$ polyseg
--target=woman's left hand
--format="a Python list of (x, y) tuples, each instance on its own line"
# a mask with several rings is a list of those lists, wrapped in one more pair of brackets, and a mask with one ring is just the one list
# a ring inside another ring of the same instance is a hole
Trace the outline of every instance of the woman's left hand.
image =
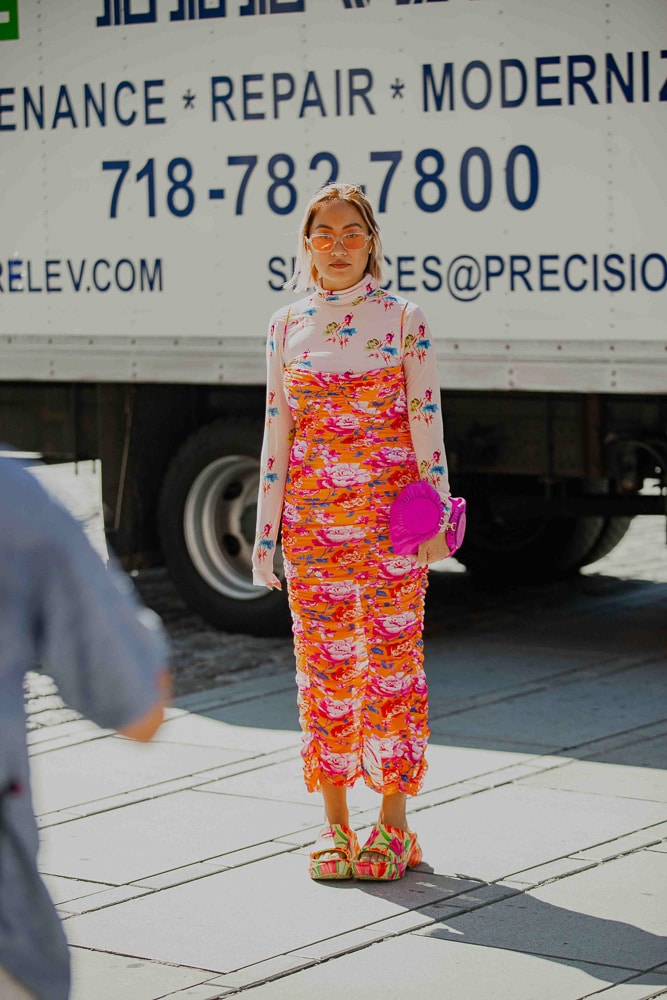
[(437, 562), (446, 558), (451, 554), (446, 539), (446, 532), (442, 531), (427, 541), (421, 543), (418, 550), (416, 563), (421, 566), (426, 566), (432, 563)]

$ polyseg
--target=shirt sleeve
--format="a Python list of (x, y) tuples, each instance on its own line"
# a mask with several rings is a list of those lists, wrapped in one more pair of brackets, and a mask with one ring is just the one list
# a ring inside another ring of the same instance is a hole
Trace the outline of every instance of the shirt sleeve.
[(403, 353), (402, 360), (405, 377), (410, 428), (421, 479), (428, 481), (440, 494), (447, 512), (452, 508), (449, 503), (450, 491), (444, 436), (436, 353), (427, 322), (421, 309), (410, 303), (406, 308), (402, 334)]
[(167, 668), (169, 652), (165, 633), (157, 616), (139, 602), (130, 578), (112, 563), (106, 566), (90, 545), (81, 528), (64, 511), (60, 514), (49, 512), (51, 527), (50, 538), (42, 543), (40, 555), (36, 630), (36, 654), (44, 670), (54, 678), (64, 702), (102, 727), (118, 729), (138, 719), (154, 706), (159, 697), (158, 675)]
[(257, 510), (256, 539), (253, 554), (253, 582), (258, 585), (264, 585), (272, 578), (275, 549), (280, 526), (290, 453), (294, 432), (294, 425), (285, 394), (283, 375), (283, 341), (289, 314), (281, 310), (273, 316), (270, 324), (266, 350), (267, 370), (267, 388), (264, 436), (260, 462), (260, 480)]

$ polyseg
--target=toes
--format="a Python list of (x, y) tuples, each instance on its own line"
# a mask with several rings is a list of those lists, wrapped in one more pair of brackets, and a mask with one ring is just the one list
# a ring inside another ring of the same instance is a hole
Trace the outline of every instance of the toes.
[(346, 860), (344, 853), (335, 849), (327, 851), (319, 852), (317, 856), (320, 862), (327, 862), (334, 861), (334, 862)]
[(380, 863), (386, 861), (386, 857), (385, 856), (374, 851), (362, 851), (360, 859), (365, 862), (376, 863)]

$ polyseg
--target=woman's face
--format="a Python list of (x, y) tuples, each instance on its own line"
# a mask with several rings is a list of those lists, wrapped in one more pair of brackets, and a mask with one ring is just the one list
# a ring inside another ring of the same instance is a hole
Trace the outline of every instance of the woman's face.
[(362, 279), (366, 271), (370, 249), (370, 242), (366, 242), (360, 249), (346, 249), (340, 238), (347, 234), (360, 233), (369, 236), (368, 229), (359, 210), (351, 203), (344, 201), (333, 201), (323, 205), (314, 213), (308, 236), (330, 235), (337, 239), (332, 248), (326, 251), (318, 251), (310, 247), (314, 265), (320, 277), (323, 289), (334, 291), (339, 291), (352, 286)]

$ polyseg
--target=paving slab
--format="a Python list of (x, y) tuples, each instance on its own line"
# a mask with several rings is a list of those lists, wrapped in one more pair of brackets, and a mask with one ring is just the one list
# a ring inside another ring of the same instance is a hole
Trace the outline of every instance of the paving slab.
[(426, 792), (471, 779), (480, 780), (494, 776), (506, 769), (525, 762), (527, 755), (520, 753), (469, 747), (457, 747), (442, 745), (436, 740), (429, 744), (427, 751), (428, 769), (424, 788)]
[(429, 875), (413, 872), (398, 885), (347, 882), (317, 883), (308, 879), (303, 857), (285, 854), (252, 864), (252, 870), (237, 868), (80, 917), (73, 917), (65, 922), (67, 937), (76, 945), (113, 951), (155, 960), (228, 972), (310, 946), (318, 941), (372, 924), (442, 897), (447, 890)]
[[(575, 761), (566, 763), (561, 767), (553, 768), (538, 774), (520, 779), (521, 785), (583, 792), (625, 798), (667, 802), (667, 771), (647, 766), (627, 766), (620, 764)], [(667, 736), (660, 740), (651, 741), (654, 745), (654, 761), (660, 758), (662, 744), (667, 751)]]
[[(633, 740), (629, 740), (615, 750), (611, 748), (603, 754), (605, 762), (614, 763), (620, 763), (642, 767), (665, 769), (667, 765), (667, 732), (648, 734), (644, 739), (638, 733)], [(593, 759), (597, 758), (599, 754), (593, 754)], [(667, 672), (667, 662), (664, 668)]]
[(209, 859), (316, 824), (322, 815), (320, 805), (298, 805), (188, 790), (87, 817), (43, 830), (39, 869), (48, 873), (121, 885)]
[(236, 752), (242, 750), (256, 754), (272, 752), (278, 749), (300, 745), (301, 734), (299, 729), (274, 729), (233, 724), (217, 718), (214, 712), (198, 715), (184, 714), (177, 718), (170, 719), (164, 723), (154, 738), (154, 743), (161, 743), (223, 748)]
[(667, 995), (667, 975), (661, 977), (653, 973), (649, 975), (636, 977), (623, 984), (611, 987), (602, 994), (588, 994), (591, 999), (595, 996), (595, 1000), (631, 1000), (635, 997), (645, 1000), (650, 1000)]
[[(298, 746), (289, 759), (274, 763), (258, 761), (256, 766), (241, 773), (229, 775), (197, 786), (204, 792), (239, 795), (282, 802), (292, 802), (317, 806), (323, 822), (323, 812), (320, 795), (307, 792), (303, 777), (303, 771)], [(349, 797), (350, 804), (358, 809), (360, 802), (365, 809), (380, 799), (372, 789), (366, 789), (362, 782), (357, 784)]]
[(579, 872), (598, 863), (594, 860), (585, 857), (586, 852), (581, 852), (581, 854), (555, 860), (515, 873), (508, 878), (504, 879), (502, 884), (518, 887), (523, 889)]
[[(268, 643), (256, 670), (225, 677), (219, 687), (179, 698), (152, 746), (138, 747), (58, 711), (47, 682), (40, 678), (30, 739), (43, 823), (41, 859), (73, 945), (75, 1000), (217, 1000), (240, 991), (252, 1000), (340, 1000), (341, 992), (357, 1000), (453, 996), (465, 1000), (579, 1000), (591, 997), (643, 1000), (667, 991), (666, 840), (667, 702), (667, 617), (655, 594), (667, 594), (667, 585), (575, 580), (576, 596), (556, 587), (521, 596), (498, 617), (492, 600), (460, 628), (427, 628), (426, 662), (431, 694), (433, 732), (425, 790), (409, 807), (427, 859), (399, 883), (314, 884), (307, 878), (307, 855), (322, 818), (320, 798), (306, 793), (301, 773), (293, 661)], [(206, 656), (254, 658), (260, 643), (205, 632)], [(363, 836), (377, 808), (378, 796), (360, 783), (350, 796), (355, 825)], [(192, 625), (195, 646), (201, 648), (201, 624)]]
[(290, 673), (289, 683), (283, 678), (283, 685), (279, 690), (264, 694), (260, 683), (254, 691), (251, 686), (243, 699), (235, 699), (212, 708), (201, 710), (199, 714), (236, 726), (258, 729), (280, 730), (299, 734), (299, 730), (296, 683)]
[(61, 746), (74, 745), (105, 737), (111, 734), (109, 730), (104, 730), (88, 720), (77, 717), (75, 720), (32, 730), (27, 733), (27, 741), (32, 757)]
[(42, 877), (53, 901), (56, 905), (95, 894), (111, 887), (107, 884), (99, 882), (85, 881), (53, 875), (43, 874)]
[(458, 715), (449, 715), (431, 720), (431, 733), (429, 741), (429, 748), (435, 745), (456, 747), (495, 750), (499, 752), (521, 754), (526, 757), (545, 756), (562, 752), (562, 744), (556, 741), (548, 742), (548, 733), (542, 733), (542, 739), (528, 737), (523, 739), (519, 724), (517, 735), (497, 736), (491, 730), (488, 736), (480, 732), (473, 735), (465, 732), (453, 732), (454, 724), (459, 729), (464, 729), (456, 722)]
[[(491, 593), (478, 592), (476, 587), (450, 589), (451, 600), (467, 596), (467, 605), (478, 600), (486, 612), (476, 620), (467, 607), (463, 609), (466, 627), (473, 626), (486, 640), (501, 636), (506, 640), (576, 652), (593, 648), (631, 656), (639, 649), (651, 649), (663, 653), (667, 642), (667, 624), (662, 610), (667, 594), (664, 517), (656, 535), (647, 545), (635, 568), (630, 566), (622, 544), (613, 555), (616, 563), (613, 577), (593, 572), (591, 567), (584, 568), (582, 576), (568, 581), (565, 587), (556, 583), (532, 591), (521, 586), (508, 588), (507, 599), (495, 599)], [(650, 579), (642, 575), (648, 564), (648, 553), (656, 560), (649, 570)], [(649, 519), (637, 518), (634, 523), (642, 530)]]
[(71, 1000), (153, 1000), (204, 982), (213, 978), (210, 971), (179, 967), (142, 960), (131, 957), (73, 947), (71, 951), (72, 967), (72, 985)]
[(488, 745), (489, 739), (497, 739), (504, 745), (518, 739), (527, 743), (549, 747), (553, 750), (580, 745), (606, 736), (664, 720), (667, 697), (667, 671), (664, 664), (655, 662), (591, 678), (573, 678), (570, 682), (518, 697), (512, 697), (490, 704), (436, 719), (431, 729), (439, 736), (465, 737), (473, 747), (479, 737)]
[(506, 950), (544, 955), (559, 961), (583, 961), (619, 967), (635, 973), (643, 973), (667, 960), (667, 912), (665, 908), (665, 890), (667, 886), (667, 857), (641, 851), (603, 865), (599, 865), (468, 913), (457, 915), (417, 932), (426, 936), (459, 941)]
[(440, 874), (459, 874), (487, 881), (502, 879), (525, 869), (564, 857), (645, 826), (662, 822), (665, 808), (659, 803), (551, 789), (535, 788), (519, 784), (488, 790), (415, 813), (414, 823), (424, 850), (424, 860)]
[[(360, 951), (242, 992), (245, 1000), (336, 1000), (345, 995), (366, 1000), (404, 1000), (417, 997), (436, 998), (445, 996), (479, 1000), (575, 1000), (628, 976), (624, 970), (585, 962), (557, 963), (540, 956), (409, 934), (403, 937), (370, 946)], [(646, 996), (646, 987), (639, 986), (618, 995), (621, 1000), (638, 1000)]]
[(613, 860), (623, 855), (628, 854), (640, 849), (658, 848), (664, 839), (664, 824), (657, 824), (599, 844), (593, 847), (578, 851), (571, 855), (571, 859), (578, 859), (596, 863)]
[(142, 887), (129, 885), (122, 885), (109, 887), (97, 893), (59, 904), (56, 909), (63, 920), (73, 915), (84, 913), (114, 905), (147, 894), (150, 890)]
[(211, 980), (209, 985), (213, 987), (217, 986), (227, 990), (242, 990), (246, 987), (259, 984), (263, 982), (290, 972), (298, 971), (315, 963), (315, 959), (310, 958), (294, 953), (278, 956), (249, 966), (239, 971), (218, 976)]
[[(211, 875), (213, 872), (225, 870), (233, 865), (224, 864), (222, 857), (219, 862), (213, 861), (200, 862), (183, 866), (157, 875), (147, 876), (136, 880), (132, 885), (137, 888), (154, 889), (162, 889), (178, 885)], [(273, 853), (281, 853), (277, 851), (273, 852), (268, 851), (267, 856)]]
[[(236, 773), (196, 786), (207, 792), (218, 792), (308, 804), (321, 803), (320, 797), (307, 792), (303, 779), (302, 766), (298, 744), (289, 758), (273, 763), (260, 758), (249, 763), (242, 773)], [(437, 797), (437, 790), (454, 786), (471, 778), (500, 781), (505, 771), (525, 761), (526, 755), (498, 751), (439, 746), (436, 742), (429, 746), (427, 757), (429, 766), (423, 791), (415, 802), (421, 805)], [(360, 781), (349, 793), (348, 800), (351, 809), (354, 813), (379, 810), (380, 800), (379, 794)], [(534, 765), (527, 770), (534, 774)]]
[(662, 741), (667, 734), (667, 718), (656, 723), (634, 727), (628, 731), (613, 733), (571, 750), (569, 755), (574, 759), (587, 760), (599, 760), (604, 762), (662, 768), (667, 767), (667, 758)]
[[(636, 655), (638, 650), (653, 651), (664, 658), (667, 641), (667, 624), (664, 613), (664, 603), (667, 596), (667, 583), (634, 584), (630, 582), (611, 600), (602, 599), (597, 595), (580, 611), (574, 613), (567, 609), (562, 615), (562, 628), (558, 628), (557, 616), (551, 614), (522, 621), (522, 640), (529, 644), (541, 644), (556, 648), (565, 648), (573, 651), (590, 649), (607, 650), (616, 655)], [(664, 565), (664, 538), (662, 547)]]
[(166, 995), (175, 1000), (220, 1000), (220, 998), (226, 997), (234, 992), (216, 985), (202, 984), (174, 993), (170, 993)]
[(172, 746), (160, 742), (143, 745), (118, 737), (109, 736), (79, 745), (60, 748), (38, 756), (32, 760), (31, 769), (35, 807), (39, 814), (68, 809), (129, 791), (154, 786), (250, 756), (252, 751), (192, 746)]
[[(176, 708), (191, 713), (200, 714), (241, 701), (260, 698), (283, 692), (295, 691), (295, 668), (292, 644), (288, 639), (291, 656), (290, 666), (274, 667), (269, 674), (264, 670), (250, 669), (243, 675), (234, 674), (226, 683), (215, 685), (210, 683), (203, 689), (175, 697), (173, 703)], [(242, 641), (252, 643), (253, 639), (242, 637)], [(270, 642), (280, 644), (281, 640), (269, 640)]]
[(486, 700), (494, 696), (506, 697), (527, 688), (544, 686), (586, 668), (609, 665), (610, 654), (598, 649), (579, 650), (574, 664), (571, 649), (513, 641), (505, 635), (500, 642), (497, 638), (479, 637), (472, 644), (469, 637), (433, 637), (426, 643), (425, 666), (429, 688), (431, 710), (433, 717), (466, 703)]

